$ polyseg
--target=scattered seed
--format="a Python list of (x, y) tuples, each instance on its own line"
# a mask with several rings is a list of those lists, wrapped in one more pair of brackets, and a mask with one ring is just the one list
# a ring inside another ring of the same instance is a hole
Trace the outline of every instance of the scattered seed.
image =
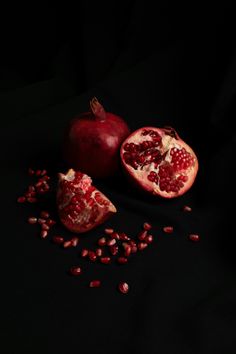
[(39, 224), (41, 225), (47, 222), (45, 221), (47, 220), (40, 218), (39, 218), (38, 221)]
[(48, 226), (52, 226), (56, 224), (56, 221), (55, 221), (51, 219), (47, 219), (46, 222)]
[(89, 251), (88, 253), (89, 259), (93, 262), (95, 262), (97, 258), (97, 256), (95, 252), (93, 251)]
[(138, 249), (141, 250), (145, 249), (148, 245), (147, 243), (143, 242), (139, 242), (138, 245)]
[(149, 231), (152, 227), (152, 225), (146, 222), (143, 224), (143, 226), (144, 230)]
[(100, 260), (101, 263), (106, 264), (110, 264), (111, 262), (111, 258), (109, 257), (101, 257)]
[(98, 241), (98, 245), (101, 246), (105, 246), (106, 244), (106, 238), (104, 237), (100, 238)]
[(41, 218), (48, 219), (49, 217), (49, 212), (45, 211), (41, 211), (40, 216)]
[(125, 233), (120, 233), (119, 236), (120, 239), (123, 240), (129, 241), (130, 240), (130, 236), (129, 238)]
[(70, 273), (75, 276), (80, 275), (82, 273), (82, 269), (81, 268), (77, 266), (74, 266), (70, 268)]
[(87, 256), (89, 252), (88, 249), (82, 249), (81, 253), (81, 257), (86, 257)]
[(132, 245), (134, 246), (131, 246), (131, 253), (136, 253), (137, 251), (138, 250), (136, 245)]
[(114, 246), (116, 243), (116, 239), (112, 238), (113, 239), (108, 240), (107, 243), (108, 246)]
[(35, 174), (36, 176), (40, 176), (41, 174), (41, 170), (36, 170)]
[(79, 242), (79, 238), (78, 237), (74, 237), (70, 240), (71, 242), (73, 247), (76, 247), (77, 246)]
[(48, 236), (48, 232), (46, 230), (42, 230), (40, 234), (41, 238), (43, 238), (43, 239), (47, 237)]
[(193, 209), (189, 206), (186, 205), (183, 207), (183, 211), (187, 212), (191, 212), (192, 210)]
[(93, 288), (96, 287), (94, 288), (99, 287), (101, 286), (101, 281), (99, 280), (94, 280), (89, 283), (89, 287)]
[(36, 224), (37, 222), (37, 218), (35, 217), (29, 217), (28, 219), (28, 223), (31, 224)]
[(118, 246), (116, 245), (110, 247), (110, 252), (112, 255), (116, 255), (118, 252)]
[(163, 231), (166, 233), (172, 233), (173, 231), (173, 227), (171, 226), (165, 226), (164, 228), (163, 226)]
[(115, 231), (111, 228), (107, 228), (104, 230), (106, 234), (110, 235)]
[(64, 242), (64, 238), (61, 236), (53, 236), (52, 240), (53, 240), (54, 243), (58, 244), (62, 244)]
[(119, 234), (117, 232), (112, 232), (114, 233), (110, 234), (110, 237), (114, 239), (119, 240), (120, 238)]
[(153, 237), (150, 233), (150, 235), (147, 235), (145, 239), (145, 241), (148, 245), (149, 244), (153, 242)]
[(197, 234), (190, 234), (189, 237), (190, 240), (194, 242), (198, 242), (200, 240), (200, 236)]
[(128, 293), (129, 289), (129, 285), (125, 282), (120, 282), (118, 286), (119, 291), (124, 294)]
[(64, 248), (68, 248), (72, 247), (72, 245), (71, 241), (64, 241), (63, 246)]
[(127, 263), (128, 261), (129, 260), (125, 257), (118, 257), (117, 260), (118, 263), (123, 264)]
[(47, 169), (46, 171), (45, 169), (41, 171), (41, 176), (43, 176), (47, 174)]
[(124, 253), (126, 257), (129, 257), (131, 253), (131, 246), (128, 244), (123, 244), (124, 249)]
[(141, 241), (144, 241), (148, 233), (147, 234), (147, 230), (143, 230), (145, 231), (141, 231), (138, 235), (138, 239)]
[(22, 196), (18, 198), (17, 201), (19, 203), (24, 203), (26, 200), (27, 199), (23, 196)]
[(98, 257), (101, 257), (103, 253), (103, 250), (101, 248), (97, 248), (95, 252)]
[(29, 197), (28, 199), (27, 197), (27, 201), (30, 203), (36, 203), (37, 202), (37, 198), (31, 197)]
[(49, 230), (49, 226), (47, 224), (43, 223), (41, 226), (41, 229), (44, 230), (48, 231)]

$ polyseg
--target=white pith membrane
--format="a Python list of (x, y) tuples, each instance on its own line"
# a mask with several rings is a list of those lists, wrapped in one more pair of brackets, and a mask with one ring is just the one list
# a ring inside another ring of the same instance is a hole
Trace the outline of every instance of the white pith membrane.
[[(161, 138), (160, 144), (156, 147), (147, 148), (146, 150), (158, 150), (162, 156), (164, 156), (160, 163), (152, 162), (145, 164), (140, 164), (134, 167), (127, 160), (125, 164), (126, 168), (139, 184), (143, 186), (148, 191), (153, 192), (151, 193), (161, 195), (167, 198), (171, 198), (180, 195), (190, 188), (193, 183), (197, 173), (198, 165), (197, 157), (191, 148), (181, 140), (165, 133), (158, 128), (150, 127), (146, 127), (135, 132), (122, 144), (121, 150), (124, 162), (125, 160), (125, 153), (130, 154), (130, 150), (124, 149), (127, 143), (139, 145), (143, 142), (148, 141), (154, 141), (152, 137), (148, 134), (143, 136), (141, 132), (148, 131), (155, 131)], [(173, 173), (170, 178), (171, 182), (175, 182), (178, 177), (181, 178), (186, 179), (186, 181), (181, 181), (181, 187), (175, 191), (167, 191), (159, 186), (160, 179), (159, 172), (167, 166), (173, 167), (173, 162), (171, 153), (171, 149), (175, 149), (175, 153), (183, 153), (183, 149), (185, 149), (187, 159), (191, 156), (193, 160), (191, 165), (187, 168), (181, 168), (177, 170), (173, 170)], [(158, 179), (157, 183), (148, 179), (148, 177), (152, 171), (156, 173)], [(144, 155), (144, 150), (141, 152), (136, 152), (139, 156)]]
[[(111, 213), (115, 213), (116, 209), (109, 199), (92, 185), (92, 179), (88, 176), (79, 172), (75, 172), (72, 168), (65, 174), (59, 174), (59, 183), (57, 196), (59, 213), (62, 223), (67, 226), (69, 225), (73, 230), (78, 232), (91, 229), (95, 224), (97, 225), (105, 219)], [(81, 202), (83, 205), (79, 211), (74, 208), (81, 205)], [(74, 182), (75, 179), (78, 179), (76, 184), (72, 184), (67, 182)], [(72, 199), (74, 196), (75, 202)]]

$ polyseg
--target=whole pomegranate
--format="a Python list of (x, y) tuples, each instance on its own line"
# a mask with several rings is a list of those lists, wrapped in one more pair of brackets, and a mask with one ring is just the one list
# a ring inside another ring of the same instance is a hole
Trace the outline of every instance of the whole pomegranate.
[(185, 193), (193, 184), (197, 174), (198, 168), (198, 161), (196, 156), (192, 149), (181, 139), (173, 128), (169, 127), (160, 128), (152, 127), (144, 127), (132, 133), (123, 143), (121, 147), (121, 156), (122, 164), (125, 170), (134, 182), (144, 190), (153, 194), (166, 198), (170, 198), (177, 197)]
[(110, 176), (114, 174), (118, 168), (120, 163), (119, 152), (121, 144), (130, 133), (128, 126), (123, 119), (112, 113), (106, 112), (103, 107), (95, 97), (90, 102), (90, 111), (83, 113), (71, 121), (66, 131), (65, 138), (64, 154), (66, 160), (69, 165), (95, 178), (101, 178)]
[(92, 229), (102, 223), (114, 213), (116, 212), (116, 208), (107, 197), (92, 185), (92, 179), (88, 176), (80, 172), (75, 172), (72, 168), (65, 175), (61, 173), (59, 175), (59, 179), (57, 195), (57, 203), (60, 220), (64, 226), (72, 232), (81, 233), (86, 232)]

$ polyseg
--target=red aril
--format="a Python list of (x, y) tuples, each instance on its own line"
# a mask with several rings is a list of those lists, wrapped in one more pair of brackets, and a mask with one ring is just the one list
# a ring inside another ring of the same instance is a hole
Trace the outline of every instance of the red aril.
[(119, 159), (119, 151), (121, 144), (130, 132), (128, 126), (122, 118), (110, 112), (106, 112), (102, 106), (95, 97), (90, 102), (90, 111), (81, 114), (73, 119), (69, 124), (65, 134), (65, 143), (64, 152), (65, 158), (69, 165), (95, 178), (101, 178), (110, 176), (118, 169), (120, 160)]
[(143, 190), (162, 197), (167, 198), (177, 197), (187, 192), (193, 184), (197, 174), (198, 168), (198, 160), (193, 150), (181, 139), (173, 128), (169, 127), (163, 128), (145, 127), (137, 130), (130, 135), (123, 143), (121, 147), (121, 159), (123, 167), (132, 180)]
[(92, 181), (90, 177), (80, 172), (75, 172), (72, 168), (65, 175), (61, 173), (59, 175), (59, 180), (57, 196), (57, 202), (60, 220), (64, 226), (72, 232), (81, 233), (86, 232), (92, 229), (102, 223), (114, 213), (116, 212), (116, 208), (107, 197), (92, 185)]

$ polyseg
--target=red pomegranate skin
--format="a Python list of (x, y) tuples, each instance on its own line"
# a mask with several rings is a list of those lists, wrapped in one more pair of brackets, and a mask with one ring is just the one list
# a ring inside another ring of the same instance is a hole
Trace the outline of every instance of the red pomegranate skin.
[(90, 103), (91, 111), (89, 112), (83, 113), (71, 121), (68, 126), (65, 134), (64, 151), (64, 155), (68, 165), (85, 173), (94, 178), (102, 178), (111, 176), (118, 170), (120, 163), (119, 150), (121, 145), (124, 140), (130, 133), (128, 126), (122, 118), (112, 113), (105, 111), (95, 97)]

